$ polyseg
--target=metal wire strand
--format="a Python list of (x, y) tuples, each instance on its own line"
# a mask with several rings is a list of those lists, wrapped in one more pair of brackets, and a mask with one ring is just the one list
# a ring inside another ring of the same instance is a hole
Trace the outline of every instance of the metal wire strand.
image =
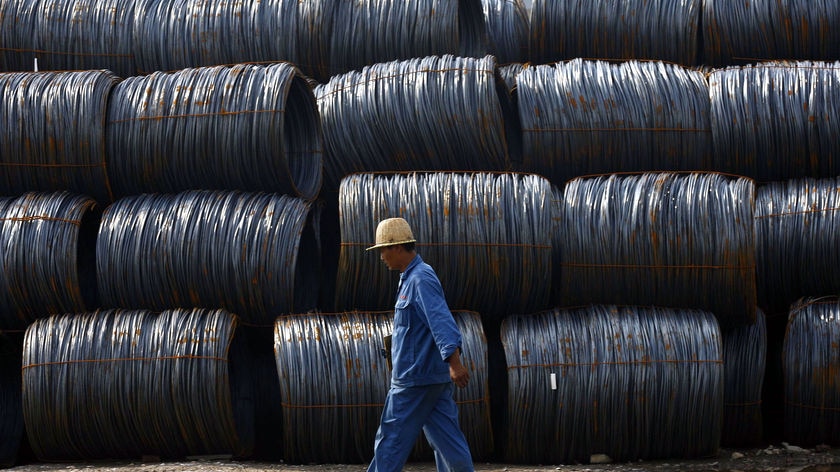
[(94, 274), (94, 248), (101, 211), (90, 197), (63, 192), (51, 193), (30, 192), (13, 199), (0, 199), (0, 329), (24, 329), (29, 323), (54, 313), (61, 313), (96, 308), (99, 303)]
[(763, 435), (762, 394), (766, 366), (767, 346), (767, 336), (766, 317), (763, 311), (758, 309), (753, 324), (722, 331), (724, 368), (724, 410), (721, 445), (725, 447), (757, 447), (762, 443)]
[(803, 178), (771, 183), (759, 186), (756, 191), (755, 221), (757, 281), (759, 305), (775, 313), (786, 312), (790, 305), (798, 299), (809, 294), (840, 293), (840, 274), (836, 269), (840, 263), (840, 182), (838, 178), (814, 179)]
[(360, 0), (351, 2), (335, 2), (335, 6), (329, 50), (330, 54), (330, 76), (339, 75), (378, 63), (437, 55), (450, 54), (471, 57), (481, 57), (488, 52), (488, 38), (482, 9), (481, 0), (420, 0), (408, 2), (397, 1)]
[(529, 40), (530, 61), (536, 63), (546, 63), (575, 58), (610, 59), (639, 59), (660, 60), (690, 66), (697, 63), (699, 24), (701, 12), (701, 0), (628, 0), (617, 2), (606, 0), (533, 0), (531, 10)]
[(329, 77), (327, 48), (333, 15), (333, 2), (325, 0), (311, 0), (304, 2), (293, 0), (265, 0), (257, 2), (209, 2), (202, 0), (148, 0), (145, 14), (138, 17), (135, 27), (137, 63), (140, 69), (146, 72), (176, 70), (185, 68), (250, 62), (287, 61), (297, 64), (306, 75), (325, 80)]
[(490, 53), (496, 57), (501, 64), (515, 63), (524, 61), (528, 56), (528, 14), (523, 0), (482, 0), (482, 5), (490, 46)]
[(523, 137), (523, 171), (542, 174), (558, 186), (577, 176), (613, 172), (714, 170), (710, 128), (708, 86), (702, 73), (671, 64), (631, 61), (618, 64), (577, 59), (570, 62), (524, 68), (517, 76), (517, 97)]
[(317, 244), (317, 208), (306, 201), (284, 195), (222, 191), (188, 191), (177, 194), (149, 194), (120, 199), (104, 211), (96, 245), (97, 278), (104, 307), (160, 310), (185, 306), (224, 308), (239, 315), (246, 324), (272, 325), (276, 315), (315, 308), (317, 300), (317, 272), (320, 254)]
[(21, 376), (22, 332), (6, 333), (0, 331), (0, 467), (5, 468), (13, 467), (17, 461), (21, 441), (24, 435), (24, 427), (23, 414), (21, 406)]
[(86, 71), (80, 72), (0, 73), (0, 194), (17, 195), (30, 191), (69, 191), (92, 196), (105, 205), (113, 199), (106, 170), (105, 123), (108, 95), (119, 80), (108, 71)]
[(123, 77), (136, 74), (134, 31), (135, 17), (145, 11), (147, 0), (4, 0), (0, 5), (0, 71), (35, 71), (37, 58), (37, 70), (55, 71), (108, 69)]
[(23, 353), (23, 410), (28, 438), (34, 454), (41, 460), (135, 459), (149, 454), (167, 458), (181, 458), (188, 455), (217, 454), (247, 455), (252, 447), (254, 410), (251, 398), (251, 379), (246, 375), (249, 363), (241, 342), (235, 337), (236, 317), (223, 310), (175, 309), (157, 314), (143, 310), (110, 310), (72, 315), (57, 315), (36, 321), (26, 331)]
[(715, 314), (723, 327), (737, 326), (753, 321), (756, 310), (755, 247), (753, 226), (754, 184), (750, 179), (703, 173), (647, 173), (638, 175), (608, 175), (574, 179), (564, 187), (561, 232), (562, 278), (558, 286), (564, 306), (578, 306), (590, 303), (609, 303), (645, 306), (649, 305), (704, 309)]
[(408, 221), (417, 240), (417, 251), (437, 272), (450, 308), (477, 310), (485, 317), (499, 317), (512, 310), (535, 310), (548, 308), (552, 258), (551, 232), (553, 221), (551, 186), (546, 179), (532, 174), (495, 173), (440, 173), (356, 174), (346, 177), (342, 182), (339, 194), (341, 244), (336, 292), (336, 306), (341, 310), (364, 309), (380, 310), (392, 308), (398, 278), (380, 261), (378, 251), (364, 251), (372, 245), (376, 226), (383, 218), (400, 216)]
[(441, 170), (500, 171), (509, 169), (509, 143), (515, 133), (510, 128), (516, 120), (510, 97), (498, 75), (495, 59), (490, 55), (481, 59), (461, 58), (447, 55), (378, 64), (356, 71), (332, 77), (328, 83), (315, 89), (323, 127), (326, 152), (325, 171), (329, 188), (337, 188), (342, 177), (354, 172), (375, 171)]
[(603, 306), (599, 305), (570, 310), (557, 309), (528, 315), (513, 315), (502, 321), (501, 334), (508, 369), (507, 434), (506, 460), (516, 463), (538, 463), (547, 464), (588, 462), (593, 453), (603, 453), (618, 461), (675, 457), (696, 458), (716, 453), (719, 444), (724, 400), (723, 367), (720, 331), (713, 315), (706, 311), (680, 309)]
[[(372, 457), (374, 438), (390, 382), (390, 372), (379, 350), (383, 348), (383, 336), (392, 332), (393, 312), (373, 312), (315, 313), (278, 317), (275, 326), (275, 351), (283, 408), (283, 432), (287, 463), (367, 463)], [(455, 389), (454, 397), (459, 409), (460, 423), (476, 461), (488, 457), (493, 449), (487, 377), (487, 344), (478, 314), (473, 312), (453, 312), (454, 317), (463, 337), (462, 358), (472, 378), (466, 389)], [(421, 436), (411, 458), (431, 460), (430, 449)]]
[(702, 13), (704, 62), (716, 67), (769, 60), (836, 60), (840, 55), (840, 30), (834, 26), (840, 22), (840, 4), (833, 0), (790, 0), (783, 2), (772, 0), (758, 0), (747, 2), (736, 2), (721, 0), (705, 0)]
[(283, 193), (313, 200), (320, 190), (322, 174), (322, 136), (315, 98), (307, 82), (298, 69), (286, 62), (266, 66), (242, 65), (188, 69), (173, 73), (154, 73), (148, 76), (129, 78), (115, 87), (109, 103), (107, 131), (108, 151), (112, 157), (109, 170), (115, 194), (122, 196), (156, 192), (175, 192), (192, 189), (232, 189)]
[(825, 297), (807, 297), (797, 300), (791, 307), (784, 339), (782, 363), (785, 399), (785, 437), (793, 443), (807, 447), (822, 444), (837, 446), (840, 436), (840, 390), (837, 384), (837, 367), (840, 362), (840, 300), (836, 295)]
[(752, 177), (760, 182), (775, 181), (806, 177), (819, 178), (833, 178), (840, 174), (840, 145), (834, 137), (840, 133), (840, 63), (804, 62), (789, 63), (785, 62), (712, 70), (709, 76), (712, 135), (718, 170)]

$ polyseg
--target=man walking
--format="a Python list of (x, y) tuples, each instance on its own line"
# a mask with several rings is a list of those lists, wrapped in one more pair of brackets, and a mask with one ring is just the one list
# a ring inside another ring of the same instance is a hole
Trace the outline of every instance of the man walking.
[(394, 326), (392, 337), (392, 370), (391, 383), (374, 444), (374, 457), (367, 472), (396, 472), (402, 469), (422, 429), (433, 450), (438, 471), (469, 472), (474, 470), (468, 445), (459, 425), (457, 407), (453, 398), (453, 383), (462, 388), (468, 384), (470, 375), (460, 358), (461, 335), (445, 300), (440, 282), (434, 270), (416, 253), (413, 232), (404, 218), (390, 218), (382, 221), (377, 226), (374, 245), (366, 250), (379, 249), (381, 259), (389, 269), (400, 271), (400, 280), (395, 307)]

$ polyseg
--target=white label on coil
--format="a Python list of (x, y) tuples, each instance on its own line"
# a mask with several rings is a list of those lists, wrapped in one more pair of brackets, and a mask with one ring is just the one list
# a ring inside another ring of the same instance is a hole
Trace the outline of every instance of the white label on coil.
[(557, 388), (556, 378), (556, 374), (551, 372), (550, 377), (551, 390), (556, 390)]

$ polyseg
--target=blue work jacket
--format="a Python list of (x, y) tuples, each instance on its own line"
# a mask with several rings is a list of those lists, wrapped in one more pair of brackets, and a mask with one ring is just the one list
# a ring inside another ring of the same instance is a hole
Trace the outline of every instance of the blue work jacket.
[(424, 262), (417, 254), (400, 276), (400, 285), (395, 306), (394, 327), (392, 342), (392, 385), (396, 387), (409, 387), (450, 382), (449, 365), (445, 360), (461, 346), (462, 336), (447, 305), (439, 279), (431, 266)]

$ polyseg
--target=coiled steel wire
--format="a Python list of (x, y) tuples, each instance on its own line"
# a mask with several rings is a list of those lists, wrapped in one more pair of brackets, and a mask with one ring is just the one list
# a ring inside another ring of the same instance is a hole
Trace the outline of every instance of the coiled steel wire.
[(754, 186), (752, 180), (711, 173), (647, 173), (638, 175), (609, 175), (577, 178), (566, 184), (563, 197), (563, 219), (561, 241), (562, 277), (558, 287), (562, 294), (563, 306), (597, 303), (703, 309), (714, 313), (723, 327), (742, 325), (753, 320), (756, 310), (755, 249), (753, 222)]
[(724, 374), (720, 330), (712, 314), (701, 310), (596, 305), (578, 309), (564, 310), (556, 309), (535, 314), (511, 316), (502, 321), (501, 333), (508, 370), (508, 441), (506, 451), (508, 461), (528, 463), (554, 463), (589, 462), (591, 454), (605, 454), (617, 461), (674, 457), (695, 458), (716, 453), (720, 441), (724, 394)]
[(522, 0), (481, 0), (489, 39), (490, 51), (498, 60), (502, 64), (516, 63), (527, 60), (528, 54), (528, 13)]
[(279, 314), (315, 308), (317, 297), (317, 271), (319, 264), (317, 208), (303, 200), (283, 195), (226, 191), (188, 191), (177, 194), (149, 194), (123, 198), (108, 207), (103, 214), (96, 246), (97, 279), (104, 307), (160, 310), (188, 306), (226, 309), (238, 315), (247, 324), (270, 325)]
[(757, 447), (762, 443), (763, 429), (762, 404), (762, 390), (766, 368), (767, 340), (766, 316), (762, 310), (758, 309), (755, 316), (755, 323), (722, 331), (724, 370), (724, 409), (721, 445), (728, 447)]
[(335, 7), (329, 46), (331, 76), (339, 75), (378, 63), (449, 54), (468, 57), (480, 57), (488, 53), (489, 44), (481, 0), (420, 0), (408, 2), (403, 1), (360, 0), (351, 2), (335, 2)]
[(323, 127), (326, 152), (325, 173), (329, 188), (337, 188), (343, 177), (354, 172), (432, 170), (500, 171), (509, 169), (509, 142), (515, 143), (516, 133), (510, 129), (516, 119), (510, 99), (496, 68), (496, 61), (491, 55), (480, 59), (447, 56), (428, 57), (378, 64), (356, 71), (332, 77), (328, 83), (315, 89)]
[(145, 11), (148, 0), (4, 0), (0, 5), (0, 71), (27, 71), (90, 70), (107, 69), (122, 77), (136, 75), (134, 31), (135, 16)]
[(292, 64), (281, 63), (266, 66), (242, 65), (188, 69), (173, 73), (159, 73), (127, 79), (114, 88), (108, 109), (107, 141), (111, 159), (109, 171), (115, 194), (121, 196), (155, 192), (175, 192), (192, 189), (232, 189), (283, 193), (313, 200), (320, 190), (322, 174), (322, 136), (315, 98), (307, 82)]
[(838, 368), (840, 358), (840, 299), (835, 295), (820, 298), (805, 297), (792, 304), (784, 340), (782, 364), (784, 381), (785, 403), (785, 436), (790, 442), (807, 447), (822, 444), (833, 446), (840, 444), (840, 388), (838, 384)]
[(826, 178), (840, 176), (840, 145), (835, 138), (840, 132), (840, 63), (798, 62), (794, 63), (765, 63), (749, 66), (712, 70), (709, 76), (712, 138), (718, 170), (748, 176), (762, 182), (792, 179), (801, 177)]
[(24, 433), (23, 413), (21, 406), (21, 375), (22, 333), (8, 333), (0, 332), (0, 468), (13, 467), (17, 461), (18, 452)]
[(627, 0), (619, 2), (608, 0), (533, 0), (531, 8), (529, 42), (530, 61), (536, 63), (547, 63), (576, 58), (621, 60), (632, 59), (660, 60), (690, 66), (697, 63), (701, 0)]
[(672, 171), (697, 171), (714, 170), (709, 115), (710, 108), (707, 83), (701, 73), (666, 63), (629, 61), (619, 64), (576, 59), (569, 62), (525, 68), (517, 75), (518, 106), (523, 135), (523, 171), (539, 173), (558, 185), (577, 176), (610, 172)]
[(518, 63), (511, 63), (498, 68), (500, 75), (511, 95), (515, 97), (515, 94), (518, 74), (525, 68), (530, 66), (528, 64)]
[(365, 251), (373, 243), (376, 226), (381, 219), (398, 216), (405, 218), (411, 226), (417, 243), (417, 251), (437, 272), (450, 307), (478, 311), (489, 318), (514, 310), (527, 311), (548, 308), (552, 268), (552, 246), (551, 231), (554, 223), (551, 205), (552, 194), (549, 181), (537, 175), (506, 173), (440, 173), (354, 174), (343, 179), (339, 195), (341, 245), (336, 292), (336, 306), (341, 310), (380, 310), (393, 308), (398, 278), (396, 272), (390, 272), (380, 260), (378, 251)]
[(17, 195), (30, 191), (58, 191), (65, 190), (92, 196), (104, 204), (113, 199), (106, 169), (105, 123), (108, 95), (119, 80), (108, 71), (84, 71), (80, 72), (0, 73), (0, 194)]
[[(384, 349), (383, 336), (392, 333), (393, 311), (374, 312), (315, 313), (278, 317), (275, 326), (275, 349), (283, 409), (283, 435), (287, 462), (352, 463), (366, 462), (372, 458), (374, 439), (392, 374), (379, 350)], [(471, 375), (470, 383), (463, 389), (455, 389), (454, 398), (458, 405), (461, 427), (467, 439), (474, 459), (487, 458), (493, 449), (487, 377), (487, 345), (478, 313), (454, 311), (453, 315), (462, 335), (462, 358)], [(430, 459), (428, 446), (420, 447), (425, 441), (420, 438), (413, 453), (415, 459), (421, 456)]]
[(836, 269), (840, 263), (840, 180), (834, 177), (823, 179), (795, 179), (763, 185), (757, 187), (755, 217), (757, 282), (759, 304), (774, 312), (786, 312), (794, 301), (809, 294), (840, 293), (840, 274)]
[(305, 74), (325, 81), (329, 78), (328, 59), (328, 46), (334, 11), (333, 2), (325, 0), (266, 0), (255, 2), (209, 2), (202, 0), (150, 0), (144, 15), (139, 16), (135, 27), (137, 64), (145, 72), (178, 70), (186, 68), (250, 62), (287, 61), (295, 63)]
[(237, 318), (224, 310), (174, 309), (157, 314), (144, 310), (110, 310), (72, 315), (57, 315), (37, 321), (27, 328), (23, 352), (23, 409), (27, 434), (34, 453), (41, 460), (96, 459), (134, 459), (146, 454), (168, 458), (181, 458), (188, 455), (217, 454), (248, 455), (253, 444), (253, 411), (247, 353), (244, 345), (235, 335)]
[(7, 201), (0, 212), (0, 329), (23, 329), (34, 320), (56, 313), (93, 309), (99, 305), (95, 274), (94, 249), (101, 211), (90, 197), (64, 192), (49, 193), (31, 192)]
[(840, 60), (840, 31), (836, 26), (840, 20), (840, 4), (833, 0), (787, 0), (783, 2), (772, 0), (754, 0), (747, 2), (737, 2), (722, 0), (704, 0), (702, 14), (704, 63), (717, 67), (769, 60)]

